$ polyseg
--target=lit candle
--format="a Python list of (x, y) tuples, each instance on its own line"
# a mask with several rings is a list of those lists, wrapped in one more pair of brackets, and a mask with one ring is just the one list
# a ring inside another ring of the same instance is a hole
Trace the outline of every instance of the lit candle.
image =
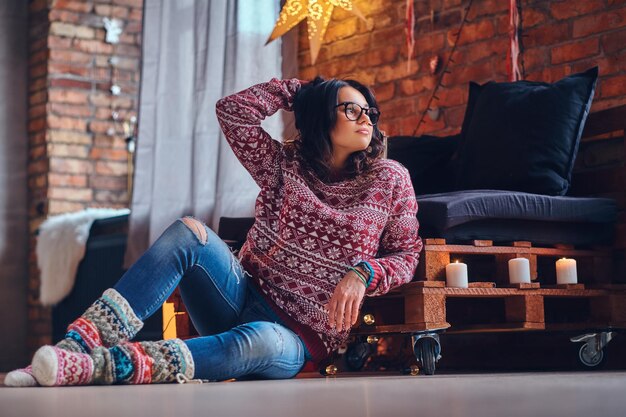
[(556, 268), (557, 284), (577, 284), (577, 277), (576, 260), (572, 259), (563, 258), (556, 261)]
[(530, 270), (530, 264), (528, 258), (515, 258), (508, 261), (509, 277), (509, 281), (511, 284), (526, 283), (531, 283)]
[(446, 284), (448, 287), (467, 288), (468, 286), (468, 278), (467, 265), (464, 263), (456, 262), (448, 264), (446, 267)]

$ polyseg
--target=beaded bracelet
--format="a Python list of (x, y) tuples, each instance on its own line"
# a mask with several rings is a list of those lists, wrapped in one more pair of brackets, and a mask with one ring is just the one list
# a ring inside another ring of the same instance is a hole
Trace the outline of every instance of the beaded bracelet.
[(356, 273), (359, 278), (365, 286), (367, 289), (367, 281), (361, 272), (354, 267), (351, 267), (348, 269)]

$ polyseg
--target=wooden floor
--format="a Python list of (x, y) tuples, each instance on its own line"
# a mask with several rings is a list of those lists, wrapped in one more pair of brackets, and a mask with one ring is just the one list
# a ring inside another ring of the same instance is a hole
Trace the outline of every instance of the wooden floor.
[(74, 417), (148, 416), (152, 417), (219, 416), (281, 417), (286, 416), (425, 416), (429, 415), (498, 417), (533, 416), (569, 417), (608, 416), (624, 415), (626, 407), (626, 371), (610, 372), (529, 373), (507, 374), (461, 374), (426, 376), (397, 376), (313, 378), (277, 381), (254, 381), (189, 385), (116, 386), (108, 387), (36, 388), (0, 388), (0, 415), (7, 417), (19, 416)]

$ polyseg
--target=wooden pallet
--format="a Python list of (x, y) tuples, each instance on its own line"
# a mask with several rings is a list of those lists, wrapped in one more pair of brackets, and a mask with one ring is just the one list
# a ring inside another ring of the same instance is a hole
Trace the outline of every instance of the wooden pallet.
[(556, 245), (552, 247), (534, 247), (531, 242), (521, 241), (513, 242), (507, 245), (494, 245), (492, 240), (475, 240), (465, 244), (448, 244), (445, 239), (424, 239), (424, 246), (416, 273), (415, 280), (422, 281), (445, 281), (445, 265), (458, 260), (468, 263), (470, 281), (472, 277), (472, 263), (483, 262), (491, 262), (491, 267), (487, 274), (489, 280), (501, 284), (508, 282), (508, 260), (518, 257), (529, 259), (531, 271), (531, 280), (538, 280), (544, 283), (554, 283), (555, 268), (554, 263), (556, 259), (565, 257), (575, 259), (577, 263), (579, 282), (586, 283), (612, 283), (612, 250), (608, 248), (577, 249), (570, 245)]
[(440, 281), (423, 281), (408, 284), (380, 299), (368, 299), (362, 310), (362, 317), (368, 314), (374, 317), (374, 323), (367, 325), (362, 318), (353, 331), (354, 334), (414, 333), (433, 330), (448, 329), (448, 333), (489, 332), (540, 330), (580, 330), (598, 328), (626, 328), (626, 290), (620, 287), (614, 288), (585, 288), (584, 284), (542, 287), (536, 283), (518, 285), (499, 288), (492, 282), (471, 283), (469, 288), (450, 288)]

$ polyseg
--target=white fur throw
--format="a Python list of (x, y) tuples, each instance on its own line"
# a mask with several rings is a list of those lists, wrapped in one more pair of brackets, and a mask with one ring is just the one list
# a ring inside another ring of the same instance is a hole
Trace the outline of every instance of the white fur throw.
[(127, 214), (131, 211), (127, 209), (95, 209), (91, 208), (82, 211), (54, 216), (49, 218), (40, 225), (36, 248), (37, 263), (41, 273), (40, 300), (43, 305), (53, 305), (59, 302), (69, 294), (73, 287), (78, 266), (86, 251), (86, 243), (92, 223), (95, 219), (108, 218)]

